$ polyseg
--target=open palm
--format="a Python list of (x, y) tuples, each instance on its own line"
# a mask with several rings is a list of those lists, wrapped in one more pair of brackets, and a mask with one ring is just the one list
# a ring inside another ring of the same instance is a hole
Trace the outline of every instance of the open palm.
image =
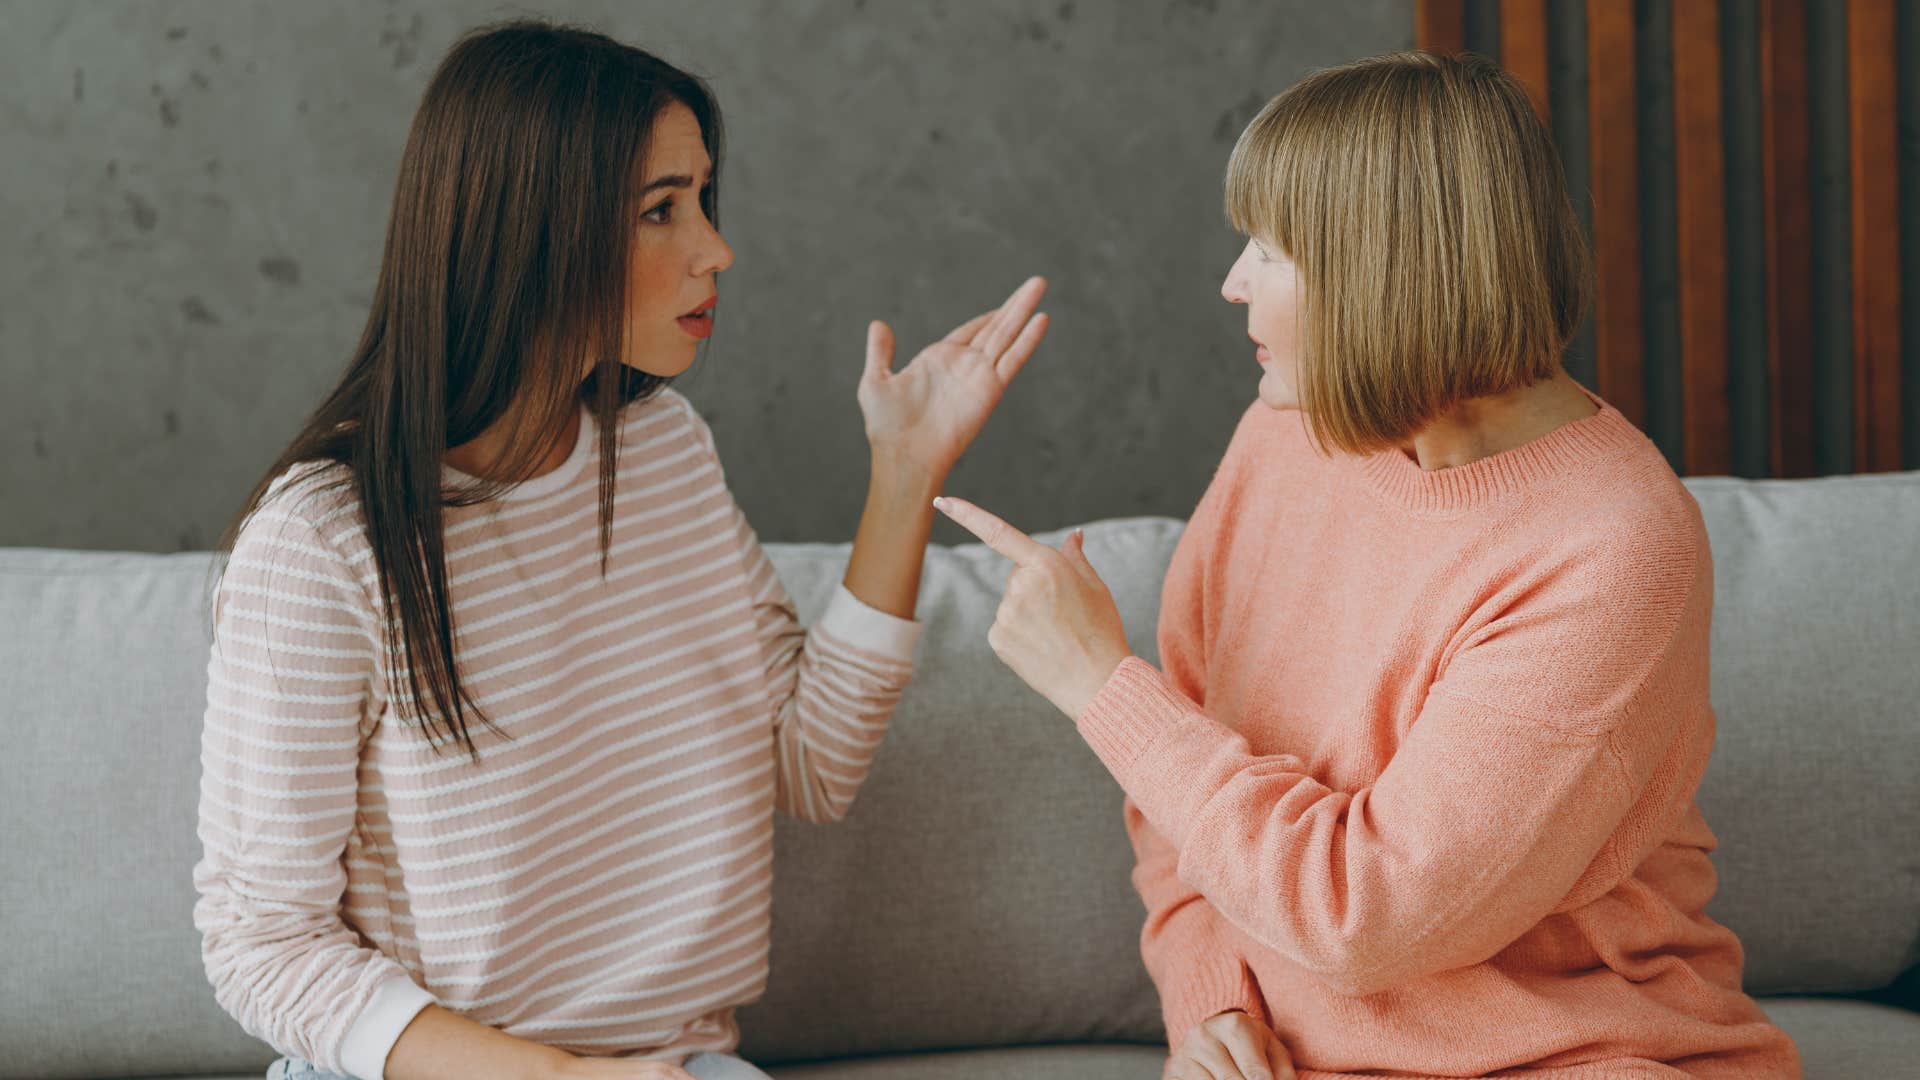
[(888, 324), (876, 321), (869, 329), (867, 361), (857, 392), (870, 442), (943, 479), (983, 426), (1008, 385), (1035, 350), (1047, 328), (1047, 315), (1033, 313), (1047, 283), (1037, 276), (1020, 285), (999, 308), (974, 317), (920, 352), (901, 372), (891, 371), (895, 340)]

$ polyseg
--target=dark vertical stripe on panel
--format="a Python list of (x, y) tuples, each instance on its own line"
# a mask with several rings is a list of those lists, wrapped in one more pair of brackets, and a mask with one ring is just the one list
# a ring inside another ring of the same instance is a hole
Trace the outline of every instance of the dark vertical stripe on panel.
[(1850, 196), (1852, 227), (1852, 349), (1854, 380), (1854, 470), (1861, 472), (1891, 471), (1900, 467), (1900, 284), (1895, 103), (1895, 12), (1892, 0), (1851, 0), (1848, 7)]
[(1498, 59), (1501, 54), (1501, 28), (1497, 0), (1473, 0), (1465, 6), (1464, 21), (1464, 35), (1465, 49), (1491, 59)]
[(1920, 469), (1920, 74), (1920, 10), (1907, 3), (1899, 7), (1896, 66), (1899, 76), (1897, 121), (1899, 126), (1897, 165), (1899, 173), (1901, 264), (1906, 270), (1901, 279), (1901, 310), (1905, 315), (1901, 348), (1903, 359), (1902, 385), (1905, 399), (1905, 416), (1902, 430), (1905, 447), (1904, 468)]
[(1638, 121), (1639, 127), (1640, 230), (1643, 316), (1645, 431), (1666, 455), (1676, 471), (1684, 472), (1684, 434), (1681, 415), (1682, 377), (1680, 362), (1678, 308), (1678, 265), (1674, 192), (1674, 145), (1672, 83), (1672, 0), (1648, 0), (1636, 7)]
[(1846, 9), (1841, 3), (1810, 3), (1806, 9), (1810, 194), (1810, 247), (1812, 277), (1812, 352), (1814, 367), (1815, 469), (1816, 474), (1848, 473), (1853, 469), (1850, 271), (1850, 220), (1848, 212), (1848, 132), (1846, 78)]
[[(1550, 65), (1549, 72), (1552, 129), (1563, 166), (1569, 197), (1590, 245), (1594, 236), (1589, 162), (1588, 79), (1584, 0), (1550, 0), (1548, 15)], [(1590, 309), (1569, 343), (1564, 366), (1582, 384), (1598, 390), (1595, 351), (1594, 312)]]
[(1808, 124), (1809, 96), (1806, 13), (1804, 0), (1760, 0), (1760, 107), (1762, 130), (1763, 226), (1766, 280), (1766, 370), (1769, 383), (1769, 465), (1772, 476), (1803, 477), (1816, 474), (1815, 348), (1813, 310), (1812, 197)]
[(1671, 22), (1677, 267), (1679, 273), (1677, 309), (1685, 473), (1692, 475), (1724, 475), (1731, 472), (1731, 436), (1727, 389), (1727, 317), (1724, 172), (1719, 7), (1717, 0), (1681, 0), (1673, 5)]
[(1768, 476), (1768, 404), (1765, 249), (1766, 230), (1762, 196), (1758, 16), (1753, 3), (1722, 4), (1721, 18), (1726, 186), (1727, 385), (1731, 425), (1731, 469), (1738, 477)]
[(1645, 425), (1645, 408), (1639, 221), (1637, 122), (1635, 99), (1634, 10), (1629, 0), (1592, 0), (1587, 4), (1590, 172), (1593, 203), (1596, 272), (1595, 345), (1597, 365), (1597, 392), (1637, 425)]

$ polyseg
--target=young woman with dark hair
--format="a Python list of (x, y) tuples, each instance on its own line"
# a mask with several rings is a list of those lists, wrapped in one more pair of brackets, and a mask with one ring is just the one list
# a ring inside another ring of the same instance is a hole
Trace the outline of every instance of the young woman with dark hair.
[(734, 257), (717, 230), (721, 113), (703, 82), (645, 52), (583, 30), (522, 21), (468, 34), (433, 75), (404, 150), (372, 313), (347, 371), (245, 502), (216, 595), (205, 722), (196, 916), (220, 1004), (284, 1055), (272, 1077), (762, 1077), (738, 1057), (734, 1008), (761, 995), (767, 980), (772, 811), (825, 823), (846, 814), (912, 669), (915, 603), (934, 494), (1046, 331), (1037, 278), (893, 372), (891, 330), (871, 323), (858, 398), (872, 452), (870, 487), (842, 587), (807, 630), (727, 488), (709, 428), (667, 381), (690, 366), (713, 325), (717, 278)]

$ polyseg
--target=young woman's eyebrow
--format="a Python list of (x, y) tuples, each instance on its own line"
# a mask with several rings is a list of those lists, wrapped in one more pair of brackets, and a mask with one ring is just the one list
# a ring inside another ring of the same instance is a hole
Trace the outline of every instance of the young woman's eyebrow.
[(693, 178), (685, 174), (673, 174), (657, 178), (645, 184), (639, 193), (643, 196), (659, 188), (679, 188), (691, 186), (693, 182)]

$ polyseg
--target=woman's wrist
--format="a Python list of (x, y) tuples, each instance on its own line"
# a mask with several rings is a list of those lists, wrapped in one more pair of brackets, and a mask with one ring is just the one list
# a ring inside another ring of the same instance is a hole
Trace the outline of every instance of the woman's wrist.
[(902, 619), (914, 619), (923, 559), (934, 515), (931, 503), (945, 477), (876, 447), (865, 506), (855, 536), (844, 583), (857, 600), (877, 610)]
[(555, 1048), (542, 1046), (543, 1053), (536, 1063), (531, 1075), (536, 1080), (572, 1080), (577, 1074), (574, 1067), (579, 1061), (574, 1055)]
[(429, 1005), (405, 1028), (385, 1059), (383, 1074), (388, 1080), (441, 1080), (452, 1076), (474, 1080), (559, 1080), (570, 1075), (577, 1060), (570, 1053), (535, 1041), (514, 1036), (437, 1005)]
[(931, 499), (940, 493), (949, 471), (916, 461), (908, 454), (874, 443), (871, 447), (869, 483), (869, 498), (926, 510), (931, 513)]

